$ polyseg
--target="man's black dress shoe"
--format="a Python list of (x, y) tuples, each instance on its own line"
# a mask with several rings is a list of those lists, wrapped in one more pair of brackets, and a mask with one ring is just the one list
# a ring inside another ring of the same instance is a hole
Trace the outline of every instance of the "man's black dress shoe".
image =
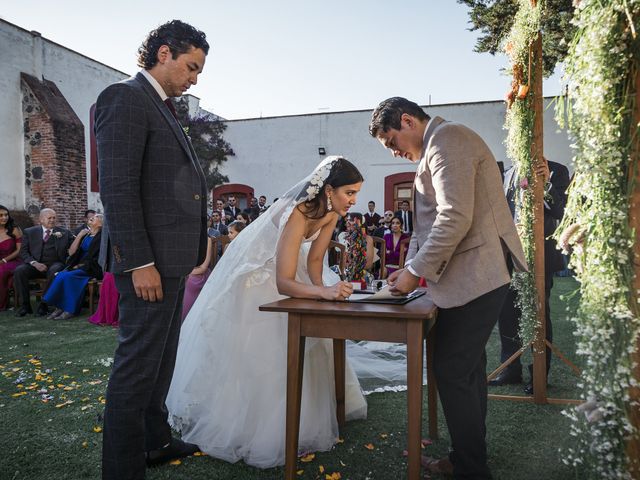
[(516, 370), (505, 369), (501, 372), (493, 379), (487, 382), (489, 386), (499, 386), (511, 384), (518, 384), (522, 383), (522, 373)]
[(37, 310), (37, 315), (42, 316), (46, 316), (49, 314), (48, 307), (46, 303), (41, 302), (38, 307)]
[(524, 387), (524, 393), (529, 395), (533, 395), (534, 391), (533, 384), (532, 382), (528, 382)]
[(180, 439), (172, 438), (169, 445), (159, 449), (146, 452), (146, 464), (150, 467), (169, 462), (169, 461), (185, 457), (192, 455), (200, 450), (198, 446), (194, 444), (184, 442)]
[(32, 312), (33, 311), (29, 308), (23, 306), (18, 309), (15, 314), (16, 317), (23, 317), (28, 314), (31, 314)]

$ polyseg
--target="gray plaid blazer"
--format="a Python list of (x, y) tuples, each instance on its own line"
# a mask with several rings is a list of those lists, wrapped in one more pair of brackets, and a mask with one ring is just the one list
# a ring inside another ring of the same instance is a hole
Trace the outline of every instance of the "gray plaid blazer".
[(205, 259), (207, 242), (206, 231), (206, 185), (203, 173), (190, 141), (167, 106), (143, 75), (138, 72), (136, 76), (109, 86), (101, 93), (96, 103), (95, 124), (98, 157), (100, 193), (105, 212), (105, 223), (102, 236), (101, 262), (104, 269), (118, 274), (153, 262), (162, 276), (179, 277), (187, 274)]

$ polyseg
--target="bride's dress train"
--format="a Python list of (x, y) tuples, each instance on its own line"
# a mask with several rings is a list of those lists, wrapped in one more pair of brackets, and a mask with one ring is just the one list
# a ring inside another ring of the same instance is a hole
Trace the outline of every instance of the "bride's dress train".
[[(278, 294), (275, 270), (275, 247), (283, 226), (296, 202), (284, 198), (243, 231), (231, 244), (209, 278), (185, 320), (182, 327), (174, 376), (166, 403), (170, 413), (170, 421), (186, 441), (196, 444), (209, 455), (232, 462), (242, 460), (257, 467), (266, 468), (284, 464), (286, 388), (286, 357), (287, 321), (286, 314), (259, 312), (259, 306), (285, 297)], [(300, 451), (328, 451), (338, 440), (332, 349), (332, 340), (307, 338), (305, 353), (299, 444)], [(366, 417), (366, 404), (356, 377), (347, 361), (346, 374), (346, 412), (348, 420)], [(313, 237), (302, 243), (299, 255), (296, 279), (301, 282), (310, 283), (306, 267), (306, 259)], [(339, 278), (326, 267), (323, 276), (326, 285), (335, 284)]]

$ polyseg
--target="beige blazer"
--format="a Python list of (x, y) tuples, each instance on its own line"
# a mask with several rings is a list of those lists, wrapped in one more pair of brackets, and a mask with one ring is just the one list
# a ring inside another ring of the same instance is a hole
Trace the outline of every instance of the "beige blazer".
[(515, 269), (522, 271), (527, 269), (521, 244), (502, 187), (501, 175), (495, 159), (487, 145), (474, 131), (462, 125), (435, 117), (430, 120), (425, 131), (423, 155), (418, 166), (414, 183), (414, 228), (407, 257), (413, 270), (425, 278), (435, 304), (442, 308), (450, 308), (463, 305), (511, 281), (506, 264), (506, 255), (511, 255)]

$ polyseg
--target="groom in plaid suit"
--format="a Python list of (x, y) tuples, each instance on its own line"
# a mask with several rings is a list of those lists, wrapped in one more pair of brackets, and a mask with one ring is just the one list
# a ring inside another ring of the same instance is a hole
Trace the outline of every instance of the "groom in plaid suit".
[(165, 400), (174, 369), (180, 326), (180, 317), (185, 277), (193, 267), (202, 263), (206, 253), (206, 186), (204, 176), (193, 148), (178, 121), (170, 97), (178, 97), (197, 82), (198, 75), (202, 72), (209, 47), (204, 33), (183, 22), (174, 20), (159, 27), (150, 33), (139, 50), (138, 64), (142, 69), (136, 76), (107, 87), (97, 99), (95, 123), (100, 175), (100, 192), (106, 219), (102, 240), (102, 261), (114, 275), (119, 294), (120, 331), (107, 393), (104, 423), (103, 452), (103, 479), (144, 479), (146, 467), (194, 453), (199, 448), (171, 437)]

